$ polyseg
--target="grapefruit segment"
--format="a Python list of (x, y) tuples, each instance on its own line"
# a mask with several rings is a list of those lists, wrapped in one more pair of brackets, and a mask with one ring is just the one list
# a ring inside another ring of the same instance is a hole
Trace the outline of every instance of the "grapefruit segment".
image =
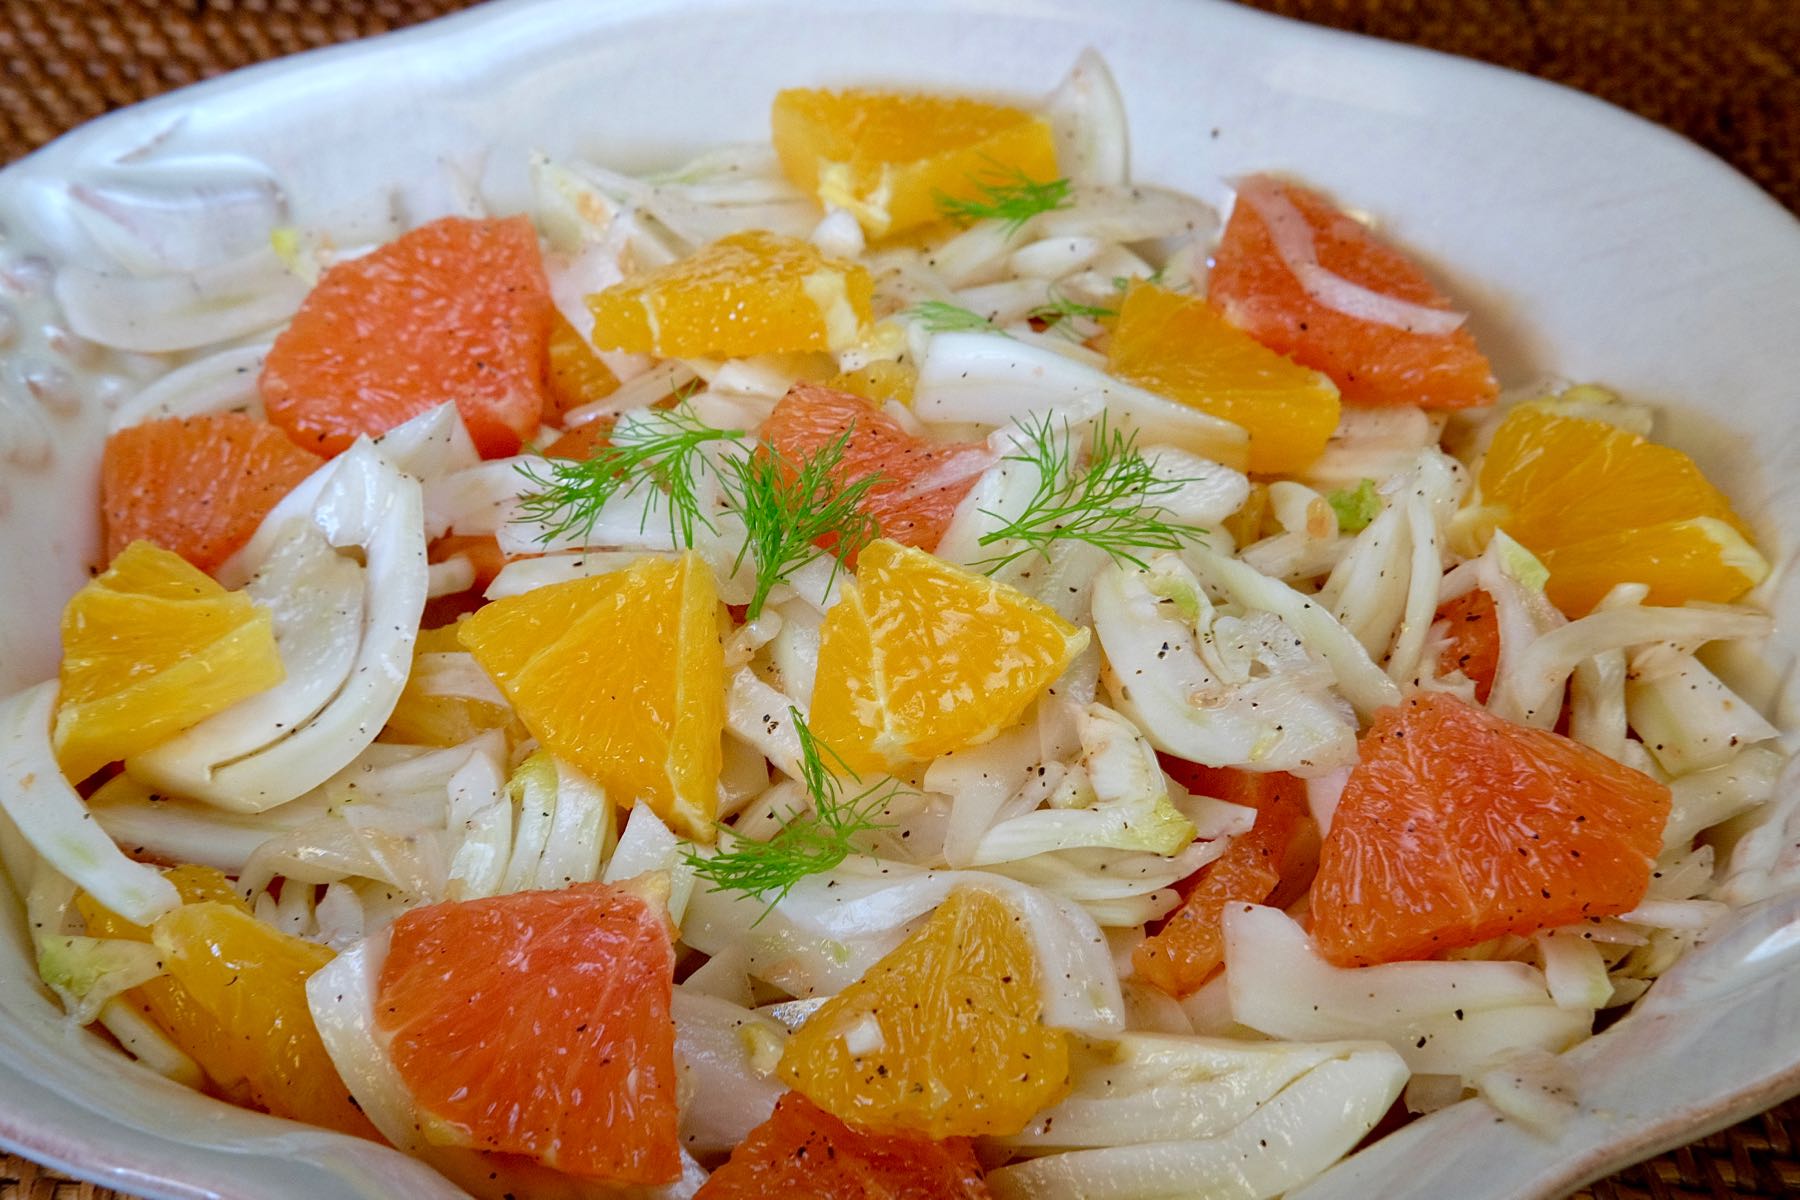
[(877, 521), (880, 535), (906, 545), (930, 549), (937, 544), (959, 503), (993, 459), (981, 444), (928, 442), (909, 433), (895, 420), (856, 393), (803, 383), (793, 386), (762, 425), (762, 438), (796, 467), (843, 438), (843, 453), (833, 479), (841, 488), (873, 474), (881, 477), (868, 491), (862, 509)]
[(1337, 966), (1353, 966), (1430, 956), (1507, 934), (1525, 935), (1583, 920), (1627, 912), (1643, 900), (1672, 802), (1668, 787), (1559, 734), (1514, 725), (1444, 693), (1420, 693), (1377, 714), (1334, 814), (1311, 894), (1312, 932), (1322, 954)]
[(769, 1119), (751, 1131), (696, 1195), (696, 1200), (897, 1200), (986, 1200), (990, 1195), (969, 1141), (962, 1139), (934, 1141), (919, 1137), (875, 1134), (854, 1129), (794, 1091), (781, 1097)]
[(1258, 812), (1252, 829), (1233, 839), (1224, 853), (1181, 886), (1183, 904), (1167, 917), (1161, 929), (1136, 946), (1132, 961), (1137, 974), (1170, 995), (1180, 999), (1197, 990), (1224, 961), (1223, 913), (1230, 903), (1263, 903), (1280, 883), (1282, 862), (1299, 824), (1308, 814), (1304, 782), (1289, 775), (1204, 767), (1182, 761), (1164, 759), (1169, 774), (1192, 792), (1255, 808)]
[(644, 1185), (668, 1183), (680, 1176), (673, 1027), (671, 1016), (673, 949), (665, 916), (642, 897), (621, 887), (591, 883), (413, 909), (394, 922), (390, 948), (377, 983), (375, 1018), (390, 1042), (393, 1064), (426, 1117), (425, 1134), (433, 1142), (522, 1155), (571, 1174)]
[(1446, 622), (1446, 641), (1439, 655), (1437, 671), (1441, 677), (1458, 671), (1474, 683), (1476, 700), (1486, 704), (1497, 673), (1500, 653), (1500, 634), (1496, 606), (1486, 590), (1475, 589), (1444, 604), (1436, 614), (1437, 621)]
[(1337, 385), (1346, 404), (1371, 406), (1414, 405), (1430, 409), (1454, 409), (1493, 402), (1499, 390), (1490, 366), (1465, 327), (1445, 333), (1422, 331), (1354, 315), (1316, 300), (1283, 256), (1263, 212), (1274, 206), (1291, 206), (1309, 234), (1320, 267), (1359, 288), (1405, 305), (1449, 312), (1451, 304), (1414, 263), (1312, 190), (1266, 176), (1253, 176), (1240, 182), (1238, 198), (1218, 247), (1208, 284), (1208, 298), (1230, 321), (1269, 348), (1328, 375)]
[(546, 399), (546, 359), (554, 309), (535, 233), (527, 217), (478, 220), (450, 216), (415, 229), (363, 256), (328, 268), (270, 351), (259, 383), (269, 418), (302, 447), (330, 456), (344, 450), (359, 436), (379, 434), (450, 399), (454, 401), (477, 448), (487, 458), (511, 455), (537, 430)]
[(148, 540), (176, 553), (201, 570), (212, 571), (245, 544), (278, 501), (322, 464), (322, 459), (296, 446), (278, 428), (238, 412), (152, 421), (122, 429), (107, 439), (102, 462), (102, 512), (106, 555), (110, 560), (134, 540)]

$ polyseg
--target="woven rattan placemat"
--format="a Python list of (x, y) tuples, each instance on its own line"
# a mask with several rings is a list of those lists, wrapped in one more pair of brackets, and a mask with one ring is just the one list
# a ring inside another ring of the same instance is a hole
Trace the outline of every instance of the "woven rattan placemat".
[[(1255, 5), (1281, 14), (1484, 59), (1578, 87), (1670, 126), (1722, 156), (1794, 210), (1800, 211), (1800, 0), (1251, 0)], [(468, 0), (0, 0), (0, 162), (6, 162), (101, 112), (262, 59), (392, 29), (467, 6)], [(1730, 1200), (1800, 1196), (1799, 1100), (1604, 1180), (1582, 1195), (1597, 1200)], [(0, 1156), (0, 1200), (107, 1200), (120, 1194), (68, 1180), (22, 1159)]]

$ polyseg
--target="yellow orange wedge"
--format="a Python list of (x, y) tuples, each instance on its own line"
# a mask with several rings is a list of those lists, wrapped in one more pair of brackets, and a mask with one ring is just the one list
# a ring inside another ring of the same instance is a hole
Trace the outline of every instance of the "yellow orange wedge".
[(851, 211), (869, 234), (881, 238), (940, 219), (939, 198), (978, 199), (981, 184), (1019, 177), (1046, 183), (1059, 175), (1050, 124), (1041, 116), (1019, 109), (968, 98), (857, 89), (841, 91), (790, 89), (777, 94), (771, 115), (772, 139), (786, 175), (801, 189), (818, 197), (822, 205)]
[(1686, 454), (1598, 420), (1560, 415), (1542, 405), (1517, 406), (1501, 423), (1479, 468), (1477, 493), (1455, 522), (1464, 552), (1478, 551), (1495, 529), (1502, 529), (1541, 559), (1550, 572), (1546, 593), (1568, 616), (1582, 616), (1617, 583), (1636, 582), (1650, 586), (1650, 604), (1680, 604), (1692, 599), (1728, 603), (1765, 578), (1769, 565), (1747, 538), (1747, 528), (1726, 499)]
[(826, 387), (859, 395), (879, 406), (891, 401), (910, 406), (917, 379), (917, 371), (905, 362), (879, 360), (855, 370), (842, 372), (827, 381)]
[(671, 357), (743, 356), (791, 352), (836, 350), (855, 342), (869, 320), (873, 283), (866, 268), (827, 257), (809, 243), (764, 231), (749, 231), (722, 238), (673, 263), (631, 277), (587, 299), (594, 318), (593, 343), (602, 348)]
[(1680, 604), (1691, 600), (1724, 603), (1735, 600), (1766, 577), (1770, 566), (1753, 545), (1729, 523), (1715, 517), (1700, 517), (1608, 533), (1545, 551), (1541, 559), (1550, 573), (1545, 592), (1567, 614), (1582, 614), (1592, 609), (1619, 581), (1650, 583), (1649, 604)]
[(414, 647), (413, 670), (379, 740), (416, 745), (447, 747), (460, 744), (490, 729), (505, 727), (514, 718), (511, 710), (504, 704), (462, 695), (439, 694), (428, 690), (427, 683), (435, 663), (450, 661), (443, 656), (466, 654), (454, 624), (434, 629), (420, 630)]
[(1003, 583), (956, 568), (921, 551), (882, 538), (861, 551), (854, 581), (846, 582), (822, 623), (819, 662), (809, 719), (812, 732), (858, 773), (886, 770), (989, 740), (1014, 722), (1087, 644), (1089, 633), (1070, 624), (1046, 606)]
[(570, 323), (559, 312), (553, 319), (547, 346), (547, 365), (546, 418), (560, 424), (562, 417), (572, 410), (605, 398), (619, 387), (619, 380)]
[(782, 1079), (820, 1107), (852, 1125), (877, 1132), (914, 1132), (933, 1138), (1012, 1134), (1068, 1089), (1068, 1035), (1042, 1024), (1038, 969), (1029, 939), (1015, 911), (993, 893), (967, 888), (953, 893), (924, 926), (823, 1006), (788, 1041), (776, 1070)]
[(316, 1031), (304, 991), (305, 980), (334, 957), (332, 950), (285, 934), (257, 920), (224, 875), (209, 867), (180, 866), (166, 873), (185, 903), (146, 930), (103, 909), (84, 893), (76, 898), (90, 935), (155, 942), (168, 973), (135, 988), (125, 996), (199, 1064), (214, 1086), (228, 1098), (292, 1119), (373, 1138), (374, 1128), (352, 1102)]
[(62, 620), (61, 690), (53, 727), (53, 744), (66, 776), (78, 782), (106, 764), (149, 749), (209, 717), (282, 681), (285, 673), (275, 644), (270, 613), (241, 593), (231, 592), (172, 552), (139, 540), (126, 547), (106, 571), (81, 588), (65, 608)]
[(1145, 283), (1134, 283), (1126, 294), (1109, 343), (1109, 369), (1119, 377), (1244, 427), (1250, 435), (1248, 469), (1255, 473), (1289, 473), (1302, 470), (1320, 455), (1339, 420), (1339, 391), (1328, 377), (1268, 349), (1227, 321), (1204, 300)]
[(722, 611), (710, 567), (690, 551), (675, 559), (645, 557), (623, 571), (544, 587), (490, 603), (459, 624), (459, 639), (508, 697), (522, 723), (546, 749), (572, 763), (602, 785), (616, 804), (645, 803), (684, 837), (713, 840), (724, 715), (724, 661), (720, 635)]

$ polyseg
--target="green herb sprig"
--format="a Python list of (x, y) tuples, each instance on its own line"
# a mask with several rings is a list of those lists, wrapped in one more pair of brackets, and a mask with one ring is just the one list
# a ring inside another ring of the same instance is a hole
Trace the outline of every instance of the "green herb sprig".
[[(829, 746), (816, 739), (799, 712), (791, 706), (787, 711), (799, 740), (801, 781), (812, 803), (811, 811), (796, 817), (765, 842), (738, 837), (729, 848), (708, 857), (689, 851), (684, 861), (716, 891), (732, 890), (767, 900), (765, 917), (803, 878), (834, 869), (856, 851), (855, 841), (860, 835), (887, 827), (879, 818), (902, 789), (896, 780), (884, 780), (845, 799), (838, 772), (860, 785), (860, 779)], [(836, 764), (837, 774), (827, 764), (827, 756)]]
[(1030, 310), (1029, 317), (1052, 323), (1057, 323), (1069, 318), (1084, 318), (1097, 321), (1118, 316), (1118, 309), (1099, 305), (1084, 304), (1059, 295), (1053, 295), (1047, 302)]
[(729, 494), (747, 529), (734, 569), (748, 557), (756, 571), (756, 589), (746, 611), (748, 620), (758, 617), (772, 588), (819, 553), (816, 542), (833, 537), (834, 575), (846, 557), (871, 541), (877, 532), (876, 520), (862, 508), (870, 492), (886, 478), (877, 472), (844, 484), (837, 479), (852, 431), (848, 429), (798, 465), (774, 447), (765, 447), (747, 455), (726, 459)]
[(1000, 332), (990, 319), (967, 308), (943, 301), (927, 300), (913, 305), (904, 315), (918, 319), (929, 333), (974, 332)]
[(668, 410), (652, 409), (615, 431), (613, 442), (585, 460), (551, 460), (523, 463), (517, 468), (537, 489), (520, 496), (522, 518), (543, 524), (538, 540), (547, 543), (570, 536), (586, 537), (592, 530), (604, 505), (615, 497), (645, 493), (642, 522), (647, 523), (659, 494), (669, 506), (671, 536), (692, 547), (697, 526), (714, 529), (697, 493), (702, 472), (714, 469), (702, 450), (708, 443), (742, 440), (746, 431), (715, 428), (705, 423), (684, 404)]
[(1038, 475), (1036, 490), (1022, 512), (1012, 519), (985, 508), (982, 513), (1004, 523), (979, 538), (983, 547), (1012, 539), (1024, 544), (1018, 549), (977, 563), (990, 574), (1029, 553), (1048, 554), (1054, 542), (1079, 540), (1104, 550), (1114, 559), (1145, 567), (1137, 552), (1160, 550), (1177, 551), (1189, 543), (1203, 541), (1207, 530), (1178, 521), (1156, 500), (1174, 494), (1194, 478), (1160, 476), (1137, 449), (1136, 436), (1108, 425), (1104, 413), (1095, 424), (1092, 448), (1085, 468), (1075, 469), (1075, 436), (1067, 420), (1046, 415), (1020, 423), (1026, 445), (1005, 460), (1030, 465)]
[(940, 213), (952, 222), (966, 226), (981, 220), (1001, 221), (1009, 236), (1016, 233), (1035, 216), (1068, 207), (1072, 202), (1072, 185), (1067, 177), (1045, 181), (1034, 180), (1017, 167), (1001, 168), (997, 168), (984, 176), (971, 176), (969, 181), (980, 198), (958, 198), (939, 192), (934, 195)]

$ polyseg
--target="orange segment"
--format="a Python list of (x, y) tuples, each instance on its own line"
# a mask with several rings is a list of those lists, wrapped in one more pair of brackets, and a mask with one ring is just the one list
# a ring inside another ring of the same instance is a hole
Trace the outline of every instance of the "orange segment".
[(808, 720), (813, 732), (856, 772), (878, 772), (989, 740), (1015, 721), (1087, 644), (1089, 633), (1070, 624), (1046, 606), (1000, 582), (958, 569), (921, 551), (884, 539), (872, 543), (861, 552), (854, 581), (846, 582), (823, 620), (816, 683)]
[(521, 721), (546, 749), (570, 761), (606, 788), (616, 804), (646, 803), (683, 836), (712, 841), (722, 752), (725, 674), (720, 629), (722, 614), (710, 568), (691, 550), (675, 559), (644, 558), (623, 571), (547, 586), (487, 604), (460, 624), (458, 636), (509, 699)]
[(621, 1183), (655, 1185), (681, 1176), (671, 1004), (674, 957), (666, 920), (646, 899), (616, 886), (591, 884), (434, 905), (406, 912), (393, 925), (391, 945), (376, 986), (376, 1023), (390, 1035), (393, 1064), (426, 1117), (424, 1133), (432, 1142), (524, 1155), (573, 1174)]
[(825, 387), (861, 396), (879, 407), (891, 400), (910, 407), (917, 379), (917, 371), (908, 364), (898, 361), (878, 360), (855, 370), (841, 372), (826, 382)]
[(1014, 1134), (1039, 1110), (1061, 1098), (1068, 1086), (1068, 1035), (1042, 1025), (1037, 963), (1019, 918), (1003, 900), (983, 890), (955, 891), (925, 924), (856, 981), (822, 1006), (788, 1041), (777, 1069), (781, 1078), (826, 1111), (859, 1128), (885, 1133), (910, 1132), (933, 1138)]
[(428, 693), (421, 683), (421, 665), (431, 661), (427, 656), (466, 653), (458, 638), (457, 625), (449, 625), (437, 629), (421, 629), (415, 642), (413, 669), (379, 740), (414, 745), (448, 747), (463, 743), (489, 729), (502, 728), (514, 718), (508, 706), (463, 696)]
[(1195, 992), (1224, 961), (1223, 914), (1231, 903), (1262, 903), (1280, 884), (1282, 862), (1299, 824), (1308, 814), (1304, 782), (1289, 775), (1208, 768), (1176, 760), (1163, 760), (1170, 774), (1193, 792), (1256, 808), (1254, 827), (1234, 839), (1222, 855), (1181, 886), (1185, 900), (1165, 921), (1161, 929), (1135, 947), (1132, 961), (1137, 974), (1170, 995), (1180, 998)]
[(240, 592), (230, 592), (172, 552), (141, 541), (131, 543), (104, 573), (89, 582), (69, 601), (62, 618), (61, 690), (53, 728), (53, 744), (66, 776), (78, 782), (106, 764), (148, 750), (210, 716), (279, 683), (286, 675), (275, 644), (271, 615)]
[(1499, 391), (1490, 366), (1465, 326), (1447, 334), (1418, 332), (1349, 315), (1313, 299), (1278, 252), (1267, 225), (1244, 194), (1259, 188), (1292, 204), (1311, 231), (1319, 263), (1323, 268), (1371, 292), (1428, 308), (1451, 309), (1451, 303), (1413, 262), (1312, 190), (1265, 176), (1244, 179), (1209, 274), (1208, 298), (1234, 324), (1270, 348), (1329, 376), (1339, 387), (1344, 403), (1356, 405), (1417, 405), (1431, 409), (1452, 409), (1490, 403)]
[(844, 91), (789, 89), (777, 94), (771, 115), (772, 139), (785, 173), (800, 189), (817, 196), (823, 206), (848, 209), (871, 235), (881, 237), (939, 220), (939, 197), (979, 199), (978, 182), (1019, 174), (1036, 181), (1054, 180), (1059, 174), (1049, 122), (1025, 110), (959, 97), (853, 89)]
[(243, 546), (276, 503), (324, 461), (293, 444), (277, 427), (238, 413), (154, 420), (119, 431), (107, 439), (102, 464), (102, 506), (106, 554), (110, 559), (135, 540), (147, 540), (174, 551), (201, 570), (211, 571)]
[[(148, 981), (124, 995), (124, 999), (139, 1010), (197, 1062), (214, 1089), (236, 1103), (254, 1104), (236, 1057), (237, 1047), (223, 1036), (217, 1021), (175, 980), (165, 975)], [(176, 886), (184, 904), (217, 901), (249, 914), (251, 910), (225, 875), (214, 868), (184, 864), (164, 871), (164, 876)], [(150, 942), (151, 931), (108, 911), (84, 891), (74, 900), (90, 936)]]
[(989, 1192), (969, 1141), (962, 1139), (935, 1141), (917, 1137), (871, 1134), (851, 1128), (798, 1093), (789, 1092), (778, 1101), (770, 1118), (752, 1130), (695, 1195), (696, 1200), (876, 1200), (988, 1200)]
[(1476, 589), (1443, 605), (1436, 614), (1437, 621), (1447, 622), (1447, 641), (1440, 653), (1437, 668), (1438, 675), (1449, 675), (1458, 671), (1475, 684), (1475, 697), (1480, 702), (1486, 704), (1497, 673), (1500, 651), (1500, 634), (1496, 607), (1490, 595), (1484, 590)]
[(412, 231), (366, 255), (334, 265), (326, 271), (269, 353), (260, 383), (269, 419), (302, 446), (328, 456), (342, 451), (361, 434), (377, 435), (449, 399), (454, 400), (478, 449), (486, 458), (510, 455), (536, 431), (545, 402), (546, 347), (554, 312), (535, 232), (526, 216), (486, 220), (446, 217)]
[(727, 236), (672, 264), (641, 273), (587, 298), (594, 319), (593, 342), (602, 348), (671, 357), (741, 356), (840, 349), (853, 343), (870, 319), (873, 283), (868, 271), (857, 264), (827, 257), (808, 242), (764, 231), (750, 231)]
[(333, 951), (276, 930), (252, 917), (239, 903), (205, 900), (188, 903), (159, 919), (150, 933), (169, 973), (168, 983), (182, 992), (182, 1000), (164, 1010), (179, 1014), (169, 1035), (230, 1092), (236, 1079), (250, 1102), (276, 1115), (378, 1140), (378, 1133), (353, 1103), (315, 1028), (305, 994), (305, 981), (334, 957)]
[(1248, 469), (1256, 473), (1288, 473), (1302, 470), (1321, 454), (1339, 418), (1338, 388), (1328, 378), (1270, 350), (1223, 319), (1206, 301), (1143, 283), (1133, 283), (1124, 298), (1108, 349), (1110, 371), (1127, 380), (1241, 426), (1250, 434)]
[(610, 444), (610, 435), (615, 423), (607, 418), (586, 423), (564, 432), (546, 447), (543, 452), (547, 458), (564, 458), (584, 461), (592, 457), (602, 448)]
[(545, 418), (559, 425), (569, 411), (605, 398), (618, 388), (619, 380), (570, 323), (559, 312), (554, 314), (547, 346), (547, 384)]
[(1691, 601), (1726, 603), (1737, 600), (1768, 576), (1768, 561), (1731, 524), (1717, 518), (1703, 517), (1613, 532), (1545, 551), (1541, 559), (1550, 573), (1545, 592), (1565, 613), (1579, 614), (1593, 609), (1619, 581), (1646, 582), (1650, 588), (1646, 602), (1655, 605), (1678, 605)]
[(1377, 714), (1334, 815), (1311, 894), (1314, 937), (1324, 957), (1342, 967), (1425, 957), (1508, 934), (1520, 935), (1631, 910), (1645, 895), (1671, 805), (1669, 788), (1566, 737), (1509, 723), (1448, 695), (1422, 693)]
[(762, 438), (797, 466), (847, 435), (835, 480), (841, 487), (873, 474), (881, 477), (868, 491), (862, 508), (875, 518), (881, 535), (907, 545), (931, 548), (938, 543), (956, 508), (993, 459), (983, 445), (966, 443), (931, 443), (910, 434), (901, 425), (857, 394), (809, 384), (796, 384), (761, 426)]
[(1572, 617), (1584, 614), (1618, 582), (1649, 584), (1652, 604), (1678, 604), (1690, 599), (1733, 601), (1767, 575), (1768, 563), (1744, 537), (1746, 526), (1688, 455), (1600, 421), (1557, 415), (1539, 406), (1523, 405), (1510, 412), (1499, 427), (1479, 470), (1477, 498), (1457, 519), (1470, 550), (1479, 548), (1495, 528), (1501, 528), (1540, 558), (1551, 572), (1546, 590), (1554, 602)]

